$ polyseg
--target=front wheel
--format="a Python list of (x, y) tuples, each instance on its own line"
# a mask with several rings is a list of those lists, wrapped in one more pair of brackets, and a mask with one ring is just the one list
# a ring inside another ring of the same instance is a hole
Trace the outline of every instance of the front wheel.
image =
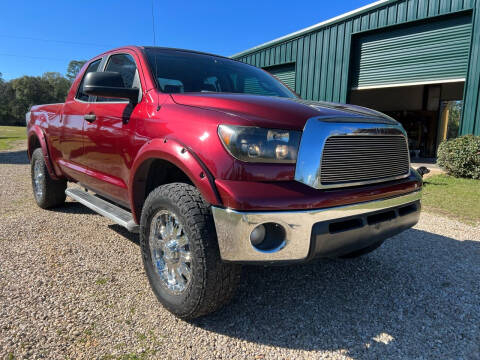
[(209, 205), (205, 203), (197, 189), (191, 185), (180, 183), (173, 183), (158, 187), (150, 193), (146, 200), (142, 211), (140, 229), (140, 238), (143, 264), (153, 291), (160, 302), (171, 312), (177, 316), (186, 319), (192, 319), (215, 311), (231, 300), (240, 278), (241, 269), (239, 265), (224, 263), (220, 257), (213, 219)]
[(41, 148), (36, 148), (33, 153), (31, 160), (31, 174), (32, 186), (35, 200), (38, 206), (44, 209), (55, 207), (64, 204), (66, 197), (65, 191), (67, 187), (67, 180), (56, 180), (52, 179), (49, 174), (45, 163), (45, 159)]

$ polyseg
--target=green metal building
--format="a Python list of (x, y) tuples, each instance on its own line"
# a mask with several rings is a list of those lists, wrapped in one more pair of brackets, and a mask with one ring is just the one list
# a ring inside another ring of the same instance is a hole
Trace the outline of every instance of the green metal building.
[(400, 120), (409, 134), (411, 148), (420, 156), (434, 156), (439, 142), (448, 137), (466, 134), (480, 135), (480, 0), (381, 0), (356, 10), (234, 55), (235, 59), (263, 68), (275, 75), (303, 98), (311, 100), (351, 103), (378, 109)]

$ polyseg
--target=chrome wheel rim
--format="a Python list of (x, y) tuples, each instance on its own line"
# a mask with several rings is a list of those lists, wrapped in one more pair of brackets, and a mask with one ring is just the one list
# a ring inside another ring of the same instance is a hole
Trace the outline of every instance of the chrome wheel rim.
[(38, 199), (42, 197), (43, 193), (43, 186), (42, 186), (44, 179), (45, 175), (44, 172), (43, 165), (40, 161), (36, 161), (34, 167), (34, 189), (35, 195)]
[(149, 239), (149, 243), (151, 255), (151, 259), (157, 274), (165, 288), (173, 294), (178, 294), (184, 291), (188, 286), (191, 280), (191, 257), (189, 240), (184, 230), (182, 225), (178, 220), (175, 214), (167, 210), (161, 210), (152, 218)]

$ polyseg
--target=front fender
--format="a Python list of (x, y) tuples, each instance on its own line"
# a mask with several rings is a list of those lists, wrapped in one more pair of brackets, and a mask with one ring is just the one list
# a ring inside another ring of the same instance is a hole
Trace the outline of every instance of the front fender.
[(205, 200), (210, 204), (220, 206), (222, 205), (221, 199), (216, 188), (213, 176), (205, 165), (192, 150), (177, 140), (171, 139), (153, 139), (144, 144), (137, 154), (132, 166), (129, 181), (128, 194), (134, 219), (138, 224), (140, 218), (141, 210), (141, 202), (143, 202), (144, 194), (139, 194), (139, 189), (145, 187), (137, 185), (145, 181), (147, 175), (144, 171), (144, 165), (152, 160), (164, 160), (174, 165), (184, 172), (187, 176), (200, 192)]
[(48, 173), (52, 179), (57, 180), (58, 178), (54, 171), (53, 165), (52, 165), (50, 156), (44, 131), (40, 127), (35, 125), (31, 127), (28, 131), (28, 144), (27, 151), (29, 160), (31, 160), (32, 154), (33, 153), (35, 144), (38, 142), (41, 147)]

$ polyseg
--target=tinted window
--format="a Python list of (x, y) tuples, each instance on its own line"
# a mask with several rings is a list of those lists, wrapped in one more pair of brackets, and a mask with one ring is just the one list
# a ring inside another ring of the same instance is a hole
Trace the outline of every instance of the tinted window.
[(255, 67), (239, 62), (224, 58), (209, 55), (155, 48), (146, 48), (146, 53), (149, 65), (161, 91), (168, 93), (209, 92), (219, 92), (240, 93), (286, 97), (296, 97), (293, 93), (281, 83), (265, 72)]
[[(140, 88), (140, 85), (137, 68), (136, 64), (132, 56), (128, 54), (117, 54), (109, 57), (107, 64), (104, 70), (106, 72), (118, 72), (122, 77), (125, 87), (130, 88)], [(102, 98), (98, 97), (96, 101), (122, 101), (122, 99), (112, 99)]]
[(83, 90), (83, 86), (85, 75), (90, 72), (96, 72), (100, 63), (101, 59), (98, 60), (96, 60), (88, 65), (88, 66), (81, 81), (78, 89), (76, 98), (83, 101), (88, 101), (89, 97), (89, 95), (84, 93)]

